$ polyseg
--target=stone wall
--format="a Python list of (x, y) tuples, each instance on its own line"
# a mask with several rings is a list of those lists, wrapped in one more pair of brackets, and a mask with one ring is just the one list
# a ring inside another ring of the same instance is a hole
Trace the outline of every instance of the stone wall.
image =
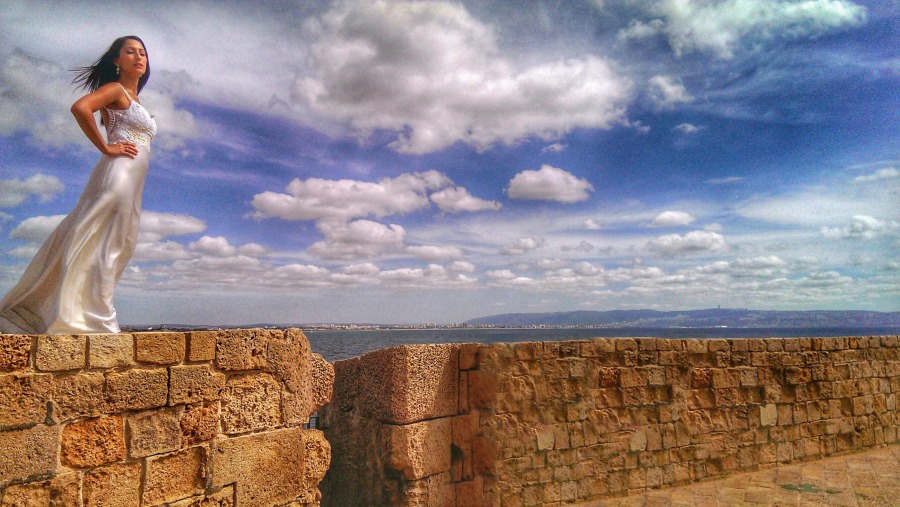
[(323, 505), (540, 506), (573, 504), (713, 478), (897, 442), (897, 394), (900, 390), (900, 351), (897, 336), (781, 339), (599, 339), (579, 341), (483, 345), (415, 345), (381, 350), (335, 364), (336, 376), (333, 400), (320, 410), (322, 428), (332, 445), (332, 466), (322, 483)]
[(175, 507), (204, 506), (318, 506), (321, 498), (317, 487), (330, 461), (330, 447), (320, 431), (303, 428), (312, 413), (330, 398), (334, 372), (331, 365), (312, 352), (302, 331), (252, 329), (179, 333), (149, 333), (46, 336), (0, 335), (0, 506), (126, 507), (168, 505)]

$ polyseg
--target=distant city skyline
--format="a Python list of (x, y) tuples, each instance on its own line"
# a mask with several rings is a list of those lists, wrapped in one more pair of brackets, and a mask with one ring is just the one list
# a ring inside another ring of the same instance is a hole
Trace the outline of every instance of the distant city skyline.
[(68, 109), (77, 96), (69, 69), (92, 63), (117, 36), (134, 34), (146, 41), (152, 75), (140, 99), (160, 125), (146, 186), (139, 246), (115, 296), (121, 324), (215, 324), (345, 322), (452, 324), (494, 314), (582, 310), (742, 308), (765, 310), (900, 310), (900, 79), (897, 50), (900, 39), (900, 7), (890, 2), (835, 0), (494, 1), (153, 2), (128, 6), (110, 2), (12, 2), (0, 9), (0, 293), (9, 290), (50, 231), (72, 207), (99, 155), (78, 128)]

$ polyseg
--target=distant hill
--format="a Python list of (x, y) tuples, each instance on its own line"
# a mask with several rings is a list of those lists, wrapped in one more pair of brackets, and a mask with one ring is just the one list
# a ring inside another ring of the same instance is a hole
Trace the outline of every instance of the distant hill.
[(900, 327), (900, 312), (846, 311), (775, 311), (736, 309), (714, 309), (679, 311), (646, 310), (579, 311), (547, 313), (512, 313), (476, 318), (464, 323), (470, 325), (490, 325), (510, 327), (525, 326), (587, 326), (610, 327), (762, 327), (802, 328), (821, 327)]

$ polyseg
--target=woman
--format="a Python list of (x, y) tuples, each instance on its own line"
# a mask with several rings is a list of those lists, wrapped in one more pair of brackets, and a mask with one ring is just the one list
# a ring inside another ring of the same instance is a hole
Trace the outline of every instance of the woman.
[[(144, 182), (149, 165), (151, 141), (156, 131), (155, 121), (139, 103), (138, 95), (148, 80), (150, 72), (146, 48), (136, 35), (117, 38), (102, 57), (92, 66), (75, 69), (79, 73), (74, 82), (91, 91), (74, 103), (71, 110), (83, 132), (102, 155), (73, 211), (65, 218), (36, 254), (17, 285), (0, 302), (0, 333), (51, 334), (114, 333), (120, 331), (112, 301), (114, 288), (132, 255), (137, 239)], [(99, 110), (108, 135), (104, 141), (94, 117)]]

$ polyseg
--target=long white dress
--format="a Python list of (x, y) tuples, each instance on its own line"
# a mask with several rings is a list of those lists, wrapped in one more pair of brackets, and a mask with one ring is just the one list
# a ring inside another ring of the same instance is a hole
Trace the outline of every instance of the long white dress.
[(155, 119), (135, 100), (131, 100), (129, 108), (121, 110), (108, 108), (107, 138), (110, 145), (129, 140), (137, 145), (139, 153), (135, 158), (102, 156), (92, 172), (86, 187), (73, 210), (60, 224), (34, 257), (19, 282), (0, 302), (0, 332), (30, 334), (61, 334), (114, 333), (120, 331), (113, 302), (114, 289), (134, 251), (139, 228), (142, 196), (151, 154), (150, 143), (156, 132)]

